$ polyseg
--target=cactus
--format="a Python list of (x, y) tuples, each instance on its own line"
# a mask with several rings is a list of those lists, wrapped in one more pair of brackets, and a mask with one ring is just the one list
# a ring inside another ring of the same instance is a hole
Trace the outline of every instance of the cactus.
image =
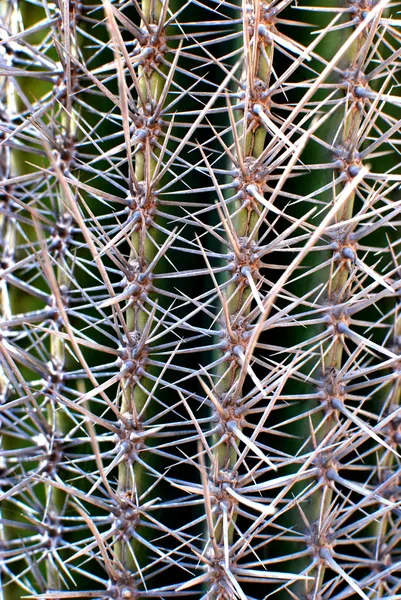
[(204, 600), (399, 598), (400, 456), (401, 449), (400, 366), (401, 345), (400, 294), (400, 25), (398, 4), (383, 0), (278, 1), (118, 0), (0, 0), (0, 234), (1, 238), (0, 293), (0, 598), (76, 599), (198, 598)]

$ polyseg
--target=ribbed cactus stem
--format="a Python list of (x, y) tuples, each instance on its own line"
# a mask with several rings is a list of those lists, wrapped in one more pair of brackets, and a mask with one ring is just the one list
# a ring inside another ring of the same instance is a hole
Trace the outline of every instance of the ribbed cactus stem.
[[(260, 35), (256, 28), (256, 24), (263, 28), (263, 12), (268, 3), (261, 3), (256, 2), (243, 2), (243, 14), (244, 43), (247, 53), (242, 80), (241, 103), (245, 108), (245, 112), (241, 112), (236, 134), (239, 142), (239, 154), (235, 155), (237, 176), (234, 183), (239, 199), (233, 203), (232, 216), (232, 228), (235, 235), (235, 247), (229, 249), (234, 257), (235, 276), (227, 286), (225, 294), (230, 320), (229, 327), (233, 322), (235, 328), (239, 330), (238, 318), (245, 319), (251, 308), (251, 303), (247, 301), (252, 293), (249, 278), (257, 283), (258, 272), (249, 255), (258, 242), (258, 233), (255, 228), (262, 206), (255, 196), (254, 191), (263, 193), (263, 182), (260, 177), (257, 161), (263, 150), (267, 133), (257, 109), (266, 110), (268, 103), (268, 91), (273, 55), (273, 46), (266, 38), (267, 33)], [(234, 359), (227, 370), (227, 364), (223, 363), (221, 370), (224, 374), (218, 386), (218, 392), (225, 395), (235, 383), (236, 376), (240, 367)], [(261, 101), (267, 105), (261, 108)], [(236, 390), (239, 395), (242, 391)]]
[[(151, 183), (157, 164), (157, 157), (156, 140), (161, 137), (157, 115), (158, 104), (163, 92), (165, 81), (163, 77), (154, 67), (158, 60), (157, 53), (153, 58), (154, 64), (145, 59), (144, 64), (138, 68), (138, 79), (139, 85), (137, 107), (137, 116), (138, 122), (134, 124), (138, 130), (142, 129), (146, 134), (139, 150), (135, 156), (135, 162), (136, 194), (140, 197), (137, 201), (142, 209), (140, 219), (131, 236), (131, 252), (130, 261), (133, 266), (137, 264), (140, 270), (144, 271), (151, 263), (157, 252), (156, 244), (151, 241), (156, 239), (156, 231), (152, 224), (149, 215), (145, 216), (149, 207), (156, 202), (156, 190)], [(162, 16), (166, 17), (167, 7), (167, 2), (163, 3), (159, 0), (143, 2), (142, 9), (145, 22), (141, 21), (141, 29), (150, 37), (149, 46), (153, 48), (156, 53), (165, 51), (164, 32)], [(137, 301), (131, 302), (127, 311), (127, 325), (130, 332), (143, 333), (148, 317), (142, 306), (147, 304), (145, 296)], [(124, 393), (121, 410), (134, 413), (133, 408), (139, 412), (146, 400), (146, 396), (139, 386), (129, 385)], [(152, 273), (148, 273), (148, 279), (152, 278)]]
[[(167, 82), (162, 74), (162, 61), (167, 50), (164, 25), (168, 8), (168, 1), (146, 0), (141, 4), (142, 18), (133, 54), (137, 61), (136, 82), (137, 99), (135, 107), (131, 110), (134, 135), (137, 139), (135, 157), (128, 156), (128, 161), (135, 160), (134, 169), (131, 173), (130, 208), (135, 218), (130, 236), (130, 249), (128, 285), (132, 283), (137, 291), (129, 299), (125, 313), (126, 325), (126, 337), (125, 366), (131, 358), (130, 354), (140, 342), (141, 349), (142, 366), (122, 380), (120, 411), (122, 419), (128, 419), (133, 430), (140, 433), (145, 416), (142, 411), (148, 399), (146, 384), (138, 385), (146, 370), (148, 348), (146, 344), (151, 331), (150, 313), (154, 315), (150, 300), (153, 272), (152, 263), (157, 253), (157, 232), (153, 224), (156, 211), (156, 187), (153, 180), (158, 163), (158, 144), (163, 143), (160, 121), (160, 101)], [(126, 498), (138, 498), (145, 490), (145, 474), (143, 465), (136, 461), (133, 451), (132, 457), (122, 459), (118, 466), (118, 493), (122, 501)], [(130, 571), (138, 568), (137, 557), (141, 550), (135, 540), (127, 540), (121, 537), (115, 541), (115, 552), (123, 566)], [(124, 78), (120, 70), (120, 96), (122, 103), (126, 92)], [(114, 30), (113, 37), (116, 44), (118, 39)], [(122, 107), (122, 117), (127, 117)], [(141, 359), (132, 355), (133, 361)]]
[[(349, 316), (346, 311), (342, 311), (336, 308), (349, 300), (353, 283), (352, 272), (357, 255), (357, 247), (352, 240), (352, 232), (357, 224), (341, 225), (353, 217), (357, 190), (353, 189), (336, 217), (337, 228), (332, 247), (333, 251), (327, 290), (328, 303), (330, 307), (327, 318), (328, 346), (323, 355), (322, 366), (322, 383), (326, 402), (324, 422), (315, 429), (315, 443), (319, 444), (326, 440), (330, 445), (330, 436), (336, 421), (336, 409), (344, 399), (337, 399), (336, 391), (341, 389), (341, 380), (337, 377), (343, 363), (344, 345), (344, 335), (349, 324)], [(359, 130), (363, 116), (363, 101), (355, 95), (355, 88), (358, 84), (360, 74), (358, 65), (361, 61), (361, 50), (368, 34), (363, 30), (347, 53), (344, 60), (349, 62), (343, 73), (344, 77), (340, 85), (346, 92), (346, 101), (343, 108), (344, 114), (334, 147), (335, 156), (339, 158), (338, 162), (341, 182), (333, 189), (337, 197), (359, 172), (362, 165), (355, 155)], [(308, 538), (308, 544), (324, 544), (330, 524), (330, 509), (333, 497), (333, 489), (327, 482), (322, 484), (306, 509), (306, 515), (314, 532)], [(318, 575), (314, 582), (307, 582), (305, 588), (318, 596), (322, 587), (327, 564), (323, 561), (311, 574)], [(331, 460), (323, 445), (317, 458), (319, 464), (323, 461), (323, 469), (330, 468)]]
[[(243, 18), (243, 38), (246, 51), (241, 81), (240, 100), (242, 110), (238, 111), (238, 120), (235, 124), (231, 115), (235, 138), (234, 151), (236, 177), (233, 182), (237, 199), (231, 205), (230, 222), (234, 244), (229, 250), (233, 258), (232, 269), (236, 276), (229, 275), (231, 280), (225, 288), (223, 301), (226, 305), (225, 317), (227, 321), (225, 334), (227, 350), (226, 359), (220, 363), (218, 368), (219, 380), (216, 386), (216, 391), (222, 407), (220, 418), (222, 430), (214, 436), (216, 443), (220, 439), (215, 451), (215, 463), (211, 477), (211, 486), (218, 487), (235, 480), (238, 474), (235, 467), (238, 457), (236, 449), (246, 436), (241, 432), (246, 422), (241, 416), (241, 399), (242, 391), (236, 384), (245, 350), (247, 319), (254, 301), (251, 297), (257, 286), (259, 276), (256, 259), (252, 259), (252, 252), (257, 248), (258, 240), (257, 222), (263, 208), (254, 192), (263, 194), (263, 180), (260, 175), (258, 160), (264, 149), (267, 132), (259, 111), (268, 111), (268, 92), (273, 56), (273, 48), (268, 31), (269, 25), (264, 16), (269, 3), (253, 1), (242, 4)], [(237, 501), (234, 497), (227, 515), (223, 516), (222, 509), (215, 513), (215, 539), (218, 546), (224, 543), (232, 544), (235, 527)], [(226, 517), (228, 523), (225, 541), (223, 521)], [(222, 435), (223, 430), (228, 430), (226, 435)], [(219, 598), (217, 591), (213, 598)]]
[[(61, 29), (59, 52), (64, 71), (63, 81), (65, 86), (58, 110), (58, 117), (55, 125), (59, 128), (53, 139), (57, 160), (57, 167), (62, 178), (68, 177), (74, 156), (79, 114), (75, 106), (74, 93), (79, 85), (76, 71), (73, 60), (79, 58), (79, 53), (76, 24), (80, 15), (76, 4), (62, 3), (59, 14)], [(49, 451), (54, 458), (49, 457), (49, 477), (54, 480), (57, 478), (58, 462), (63, 460), (64, 437), (69, 433), (71, 424), (68, 420), (65, 410), (60, 407), (58, 399), (68, 370), (65, 331), (62, 319), (55, 319), (50, 340), (50, 351), (51, 361), (48, 366), (50, 373), (46, 391), (49, 444)], [(64, 187), (60, 185), (54, 198), (55, 220), (52, 236), (52, 242), (49, 249), (55, 264), (56, 293), (67, 310), (69, 303), (69, 294), (73, 277), (73, 259), (70, 250), (73, 222), (71, 218), (70, 195), (65, 193)], [(49, 537), (53, 535), (58, 536), (62, 530), (62, 516), (67, 503), (67, 497), (64, 491), (49, 483), (46, 487), (46, 506), (49, 531)], [(48, 590), (59, 590), (63, 588), (59, 568), (50, 551), (46, 560), (47, 573)], [(58, 301), (54, 300), (55, 307)]]

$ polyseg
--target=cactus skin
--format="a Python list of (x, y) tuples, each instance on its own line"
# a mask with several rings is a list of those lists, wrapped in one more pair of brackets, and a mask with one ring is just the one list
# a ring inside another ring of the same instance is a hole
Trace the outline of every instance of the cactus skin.
[(400, 361), (401, 343), (400, 299), (400, 24), (397, 2), (367, 0), (327, 1), (324, 5), (282, 1), (91, 0), (0, 0), (0, 173), (0, 421), (0, 600), (92, 598), (98, 599), (197, 598), (204, 600), (265, 599), (329, 600), (399, 598)]

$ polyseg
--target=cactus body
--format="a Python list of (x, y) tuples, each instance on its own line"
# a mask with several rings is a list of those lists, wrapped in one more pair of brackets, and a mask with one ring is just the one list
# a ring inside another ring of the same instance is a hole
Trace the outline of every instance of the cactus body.
[(93, 0), (0, 0), (0, 580), (3, 599), (135, 599), (150, 598), (346, 600), (399, 597), (400, 377), (401, 330), (400, 305), (401, 160), (400, 30), (399, 5), (385, 0), (330, 0), (320, 5), (303, 1)]

